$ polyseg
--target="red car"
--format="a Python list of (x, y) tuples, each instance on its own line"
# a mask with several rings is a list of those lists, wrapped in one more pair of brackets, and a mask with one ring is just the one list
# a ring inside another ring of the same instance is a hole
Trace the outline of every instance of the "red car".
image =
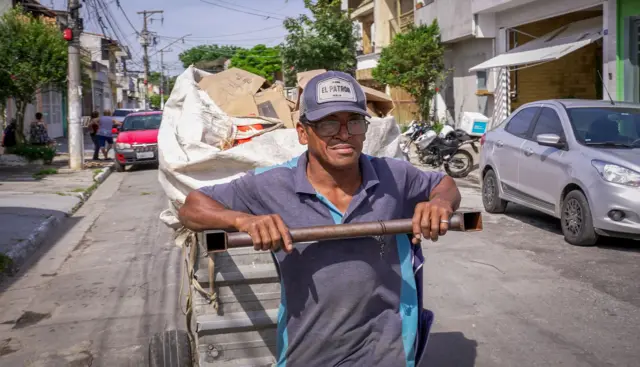
[(126, 116), (120, 129), (115, 145), (115, 170), (122, 173), (127, 165), (150, 164), (157, 165), (158, 161), (157, 148), (157, 139), (162, 117), (162, 111), (149, 111), (132, 113)]

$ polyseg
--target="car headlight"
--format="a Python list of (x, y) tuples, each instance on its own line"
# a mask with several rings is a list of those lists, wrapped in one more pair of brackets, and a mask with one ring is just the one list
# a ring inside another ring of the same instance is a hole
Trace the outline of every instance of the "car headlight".
[(640, 173), (618, 165), (593, 159), (592, 164), (596, 169), (600, 175), (605, 181), (634, 187), (640, 187)]
[(121, 150), (127, 149), (131, 149), (131, 144), (127, 143), (124, 143), (116, 142), (116, 149)]

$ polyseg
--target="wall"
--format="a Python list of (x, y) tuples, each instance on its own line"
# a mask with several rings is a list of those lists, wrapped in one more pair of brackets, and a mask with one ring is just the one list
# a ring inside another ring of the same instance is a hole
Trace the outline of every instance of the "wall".
[(623, 31), (625, 30), (624, 23), (627, 17), (634, 16), (640, 16), (640, 1), (636, 0), (617, 0), (617, 16), (616, 33), (617, 43), (616, 48), (617, 68), (617, 88), (616, 88), (618, 100), (624, 100), (631, 99), (633, 96), (625, 96), (625, 68), (633, 67), (628, 62), (627, 52), (624, 51), (625, 41), (629, 36)]
[[(487, 97), (487, 111), (482, 111), (479, 102), (481, 101), (476, 94), (477, 90), (477, 82), (476, 73), (469, 72), (470, 68), (493, 57), (494, 53), (494, 44), (492, 39), (470, 39), (454, 43), (450, 48), (450, 52), (446, 52), (445, 63), (449, 68), (453, 68), (452, 77), (453, 94), (449, 93), (449, 97), (443, 97), (449, 109), (449, 113), (454, 120), (458, 122), (460, 118), (461, 112), (479, 112), (484, 113), (491, 118), (493, 111), (493, 100), (491, 96)], [(453, 97), (453, 103), (449, 100)], [(445, 88), (444, 93), (448, 92)], [(488, 80), (492, 80), (489, 76)]]
[[(567, 55), (555, 61), (510, 72), (511, 91), (516, 91), (516, 98), (511, 101), (513, 110), (526, 103), (544, 99), (557, 98), (575, 98), (596, 99), (602, 96), (599, 92), (601, 84), (596, 70), (601, 70), (601, 63), (602, 47), (594, 43)], [(539, 37), (559, 28), (569, 23), (601, 15), (601, 12), (583, 11), (568, 14), (517, 27), (518, 30)], [(519, 46), (533, 39), (518, 32)]]
[(375, 29), (373, 37), (375, 44), (374, 52), (378, 53), (391, 42), (391, 23), (394, 19), (395, 10), (396, 4), (395, 0), (375, 0), (374, 13), (374, 23)]
[(440, 27), (442, 43), (453, 42), (465, 38), (473, 36), (474, 23), (470, 0), (435, 0), (434, 2), (415, 10), (415, 23), (419, 25), (424, 24), (430, 24), (435, 19), (437, 19)]
[[(507, 27), (513, 27), (533, 22), (563, 14), (602, 4), (602, 0), (540, 0), (511, 9), (496, 13), (496, 25), (498, 28)], [(628, 0), (631, 1), (638, 1), (636, 0)]]

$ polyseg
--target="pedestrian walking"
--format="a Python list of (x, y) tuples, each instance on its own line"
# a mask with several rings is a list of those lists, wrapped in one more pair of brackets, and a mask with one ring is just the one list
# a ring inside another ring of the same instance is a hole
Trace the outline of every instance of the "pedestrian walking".
[(99, 122), (100, 118), (98, 111), (91, 112), (91, 117), (88, 126), (89, 134), (94, 145), (94, 150), (92, 160), (99, 160), (100, 142), (97, 133), (100, 126)]
[(35, 145), (53, 145), (53, 140), (49, 138), (46, 122), (43, 119), (43, 115), (40, 111), (35, 114), (35, 120), (31, 122), (30, 127), (30, 136), (29, 140), (30, 144)]
[(102, 151), (105, 160), (109, 159), (108, 158), (108, 151), (112, 148), (113, 144), (113, 135), (112, 131), (114, 124), (119, 126), (121, 123), (111, 117), (111, 111), (105, 110), (103, 116), (99, 118), (99, 127), (97, 133), (98, 141)]
[(6, 127), (3, 132), (2, 147), (9, 148), (13, 147), (17, 145), (17, 139), (16, 135), (17, 131), (17, 123), (15, 119), (12, 119), (10, 123)]
[[(233, 229), (250, 234), (255, 250), (272, 250), (281, 278), (282, 298), (278, 320), (277, 365), (360, 366), (416, 366), (423, 353), (432, 320), (432, 312), (422, 309), (422, 267), (421, 237), (436, 240), (447, 232), (451, 213), (458, 208), (461, 197), (454, 180), (442, 173), (421, 171), (407, 162), (389, 158), (377, 158), (361, 154), (369, 122), (364, 91), (353, 77), (342, 72), (330, 71), (314, 77), (308, 83), (301, 97), (300, 120), (296, 126), (299, 142), (309, 148), (301, 156), (279, 166), (256, 169), (231, 182), (202, 188), (190, 193), (178, 215), (184, 227), (198, 231), (209, 229)], [(394, 235), (300, 244), (293, 248), (289, 228), (398, 219), (413, 218), (413, 236)]]

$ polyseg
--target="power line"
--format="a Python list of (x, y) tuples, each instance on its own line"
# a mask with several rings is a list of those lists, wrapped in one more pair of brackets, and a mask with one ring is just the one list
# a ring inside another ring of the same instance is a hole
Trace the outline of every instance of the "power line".
[(258, 16), (262, 18), (265, 18), (265, 20), (271, 19), (282, 20), (286, 20), (283, 18), (272, 16), (261, 14), (254, 13), (242, 10), (232, 8), (222, 5), (203, 0), (199, 0), (202, 2), (215, 6), (234, 11), (250, 15)]
[[(268, 27), (249, 31), (236, 33), (218, 35), (210, 36), (197, 36), (189, 37), (189, 39), (215, 39), (221, 37), (232, 36), (241, 35), (259, 32), (266, 30), (268, 30), (282, 27), (282, 25), (275, 25), (277, 26)], [(161, 38), (176, 39), (180, 37), (166, 36), (159, 35), (157, 36)]]
[(134, 31), (136, 35), (139, 35), (139, 33), (132, 23), (128, 17), (126, 13), (122, 7), (119, 1), (116, 1), (117, 6), (120, 10), (128, 23), (130, 26)]
[[(245, 9), (251, 10), (267, 14), (270, 14), (278, 16), (283, 16), (283, 14), (276, 13), (270, 12), (260, 9), (252, 8), (244, 5), (240, 6)], [(231, 6), (238, 7), (238, 5), (228, 1), (222, 0), (213, 0), (221, 3), (223, 3), (231, 5)]]

